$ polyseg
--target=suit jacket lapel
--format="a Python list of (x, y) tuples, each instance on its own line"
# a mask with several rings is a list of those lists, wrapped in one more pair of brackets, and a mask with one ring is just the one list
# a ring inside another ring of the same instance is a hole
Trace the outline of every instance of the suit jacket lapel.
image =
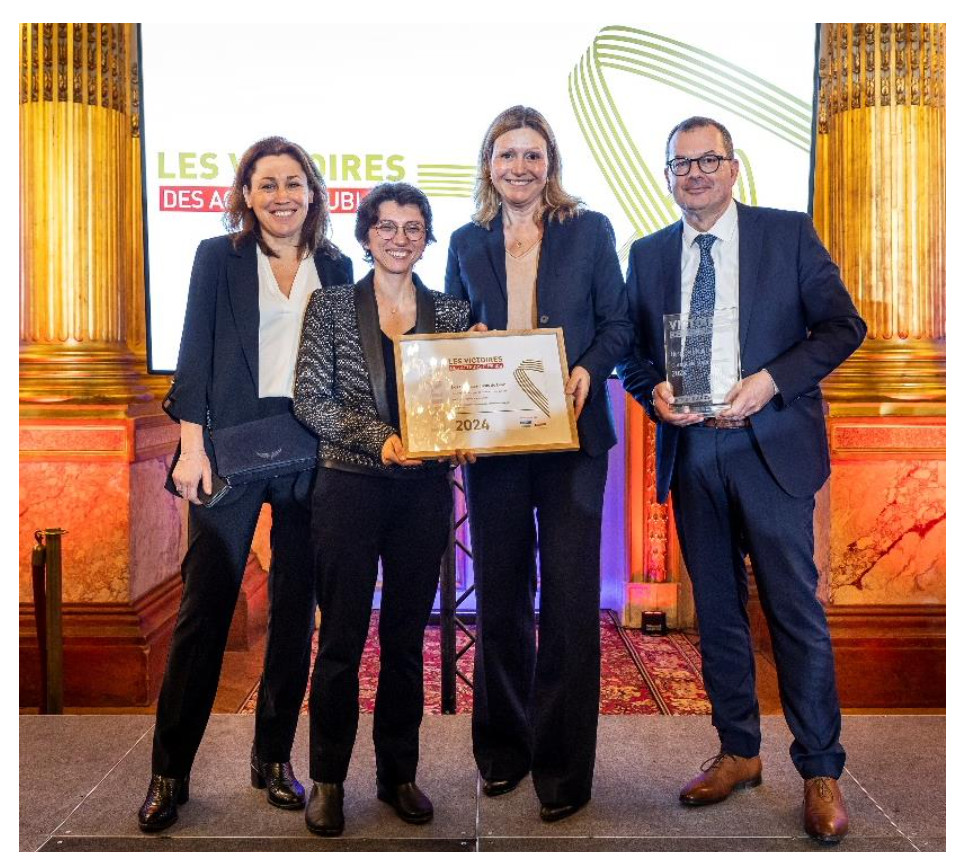
[(547, 294), (558, 281), (555, 277), (560, 275), (563, 267), (563, 224), (546, 219), (544, 226), (536, 280), (536, 326), (540, 325), (541, 309), (552, 309), (555, 304), (549, 302)]
[(319, 280), (323, 286), (335, 285), (339, 283), (334, 274), (335, 269), (334, 264), (334, 260), (324, 253), (319, 250), (313, 254), (313, 259)]
[(236, 327), (244, 355), (251, 373), (256, 391), (259, 386), (259, 286), (257, 268), (256, 241), (252, 238), (239, 250), (231, 249), (228, 257), (227, 268), (228, 294)]
[(666, 250), (661, 259), (661, 282), (664, 292), (665, 315), (678, 315), (681, 311), (681, 249), (683, 222), (679, 220), (672, 227), (665, 238)]
[(490, 229), (485, 232), (486, 249), (492, 268), (506, 304), (507, 300), (505, 252), (502, 216), (500, 211), (491, 222)]
[(664, 299), (664, 306), (665, 314), (681, 314), (681, 270), (683, 231), (683, 222), (680, 220), (673, 225), (666, 239), (667, 249), (666, 253), (662, 258), (662, 284), (665, 292)]
[[(681, 314), (681, 267), (683, 224), (680, 220), (671, 227), (665, 239), (665, 248), (661, 257), (661, 270), (659, 283), (663, 292), (662, 305), (664, 315)], [(657, 358), (657, 366), (661, 371), (666, 372), (664, 321), (662, 320), (656, 332)]]
[(763, 240), (763, 229), (758, 220), (758, 215), (755, 209), (736, 202), (738, 214), (739, 249), (739, 340), (741, 356), (745, 357), (747, 337), (753, 302), (757, 292), (758, 276)]
[(387, 402), (386, 379), (381, 341), (381, 334), (374, 288), (373, 269), (355, 287), (355, 302), (359, 337), (371, 384), (374, 400), (379, 418), (386, 424), (390, 424), (390, 415)]

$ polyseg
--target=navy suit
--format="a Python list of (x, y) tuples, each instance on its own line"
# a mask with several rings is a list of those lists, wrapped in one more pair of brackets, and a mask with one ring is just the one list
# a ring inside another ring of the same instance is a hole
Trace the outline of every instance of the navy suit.
[[(829, 476), (829, 457), (819, 381), (847, 358), (863, 341), (866, 329), (808, 215), (738, 204), (739, 258), (739, 338), (742, 377), (767, 369), (780, 392), (750, 420), (750, 428), (725, 430), (694, 426), (682, 428), (659, 422), (657, 430), (657, 495), (662, 502), (672, 490), (682, 551), (692, 579), (700, 630), (705, 678), (723, 749), (738, 756), (757, 756), (760, 740), (753, 657), (747, 614), (747, 575), (743, 556), (748, 553), (771, 632), (784, 711), (794, 737), (792, 757), (802, 776), (839, 776), (844, 764), (831, 644), (824, 612), (816, 596), (818, 575), (812, 558), (814, 494)], [(632, 244), (627, 278), (629, 299), (636, 333), (633, 354), (618, 368), (626, 389), (658, 421), (651, 402), (652, 389), (665, 378), (663, 315), (681, 312), (681, 221)]]
[[(272, 508), (268, 635), (255, 727), (255, 749), (263, 762), (288, 762), (308, 673), (314, 610), (313, 564), (310, 546), (310, 471), (244, 485), (232, 491), (213, 508), (189, 504), (187, 552), (182, 565), (183, 592), (158, 705), (153, 748), (153, 773), (179, 778), (188, 774), (213, 706), (229, 629), (259, 514), (265, 502)], [(258, 397), (259, 291), (256, 250), (253, 240), (235, 250), (229, 235), (202, 241), (195, 256), (175, 381), (163, 406), (173, 419), (203, 424), (208, 455), (213, 456), (206, 425), (215, 430), (291, 411), (291, 399)], [(319, 253), (313, 257), (322, 285), (353, 282), (351, 260)]]
[[(538, 266), (536, 297), (538, 327), (562, 327), (569, 364), (587, 369), (591, 380), (588, 398), (578, 422), (581, 451), (482, 458), (465, 468), (478, 604), (478, 640), (476, 651), (472, 726), (475, 757), (485, 780), (511, 779), (531, 770), (539, 800), (548, 805), (584, 803), (590, 797), (595, 753), (600, 672), (599, 602), (601, 521), (608, 452), (616, 440), (605, 381), (616, 363), (630, 349), (631, 329), (611, 225), (603, 215), (586, 211), (562, 223), (546, 222)], [(452, 235), (445, 283), (446, 293), (470, 301), (473, 320), (501, 330), (507, 325), (507, 293), (503, 226), (500, 213), (487, 229), (472, 222)], [(535, 644), (536, 549), (540, 562), (541, 598), (537, 654)]]

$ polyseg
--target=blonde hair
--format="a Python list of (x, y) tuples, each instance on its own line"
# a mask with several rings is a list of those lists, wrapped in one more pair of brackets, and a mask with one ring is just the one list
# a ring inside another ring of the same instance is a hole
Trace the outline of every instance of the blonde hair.
[(501, 205), (501, 199), (491, 179), (491, 164), (495, 142), (501, 135), (519, 128), (531, 128), (546, 141), (548, 170), (547, 182), (542, 194), (543, 213), (548, 220), (556, 219), (560, 222), (576, 215), (583, 207), (582, 200), (565, 191), (561, 183), (561, 159), (554, 133), (544, 116), (536, 110), (526, 106), (516, 105), (500, 113), (491, 123), (485, 135), (479, 152), (477, 178), (474, 193), (476, 211), (472, 217), (473, 221), (487, 228), (496, 216)]

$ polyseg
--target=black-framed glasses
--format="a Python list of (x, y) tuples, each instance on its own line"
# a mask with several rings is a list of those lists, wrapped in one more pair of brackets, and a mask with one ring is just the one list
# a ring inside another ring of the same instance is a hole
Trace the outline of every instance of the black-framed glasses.
[(695, 159), (686, 158), (680, 157), (670, 160), (666, 163), (668, 168), (674, 176), (685, 176), (690, 173), (692, 162), (697, 163), (702, 173), (709, 174), (716, 173), (723, 161), (734, 161), (734, 157), (726, 157), (713, 154), (706, 154)]
[[(394, 238), (399, 230), (399, 226), (396, 223), (389, 221), (378, 222), (375, 228), (378, 236), (385, 240), (390, 240)], [(425, 234), (425, 226), (419, 223), (414, 222), (403, 225), (403, 232), (406, 238), (412, 242), (416, 242), (422, 239)]]

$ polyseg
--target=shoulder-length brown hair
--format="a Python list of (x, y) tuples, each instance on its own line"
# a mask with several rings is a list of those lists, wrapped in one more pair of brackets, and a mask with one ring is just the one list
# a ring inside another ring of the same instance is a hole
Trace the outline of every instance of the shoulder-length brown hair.
[(548, 169), (547, 183), (542, 193), (543, 214), (548, 220), (556, 219), (560, 222), (577, 214), (583, 207), (582, 200), (565, 191), (561, 183), (561, 158), (554, 133), (547, 121), (541, 113), (531, 107), (516, 105), (505, 110), (495, 118), (487, 130), (480, 148), (474, 198), (476, 209), (472, 220), (488, 229), (501, 205), (501, 199), (495, 188), (491, 178), (491, 164), (495, 142), (501, 135), (519, 128), (531, 128), (546, 141)]
[(280, 136), (272, 136), (256, 142), (245, 151), (238, 163), (223, 220), (225, 226), (232, 235), (232, 241), (235, 249), (240, 248), (253, 237), (266, 255), (276, 257), (262, 238), (260, 226), (252, 210), (247, 205), (243, 194), (245, 187), (249, 189), (256, 164), (262, 157), (286, 155), (297, 161), (306, 176), (308, 186), (313, 195), (313, 201), (309, 204), (307, 217), (302, 227), (298, 249), (299, 256), (304, 257), (320, 250), (334, 259), (341, 253), (328, 238), (330, 227), (327, 187), (318, 167), (302, 147)]

